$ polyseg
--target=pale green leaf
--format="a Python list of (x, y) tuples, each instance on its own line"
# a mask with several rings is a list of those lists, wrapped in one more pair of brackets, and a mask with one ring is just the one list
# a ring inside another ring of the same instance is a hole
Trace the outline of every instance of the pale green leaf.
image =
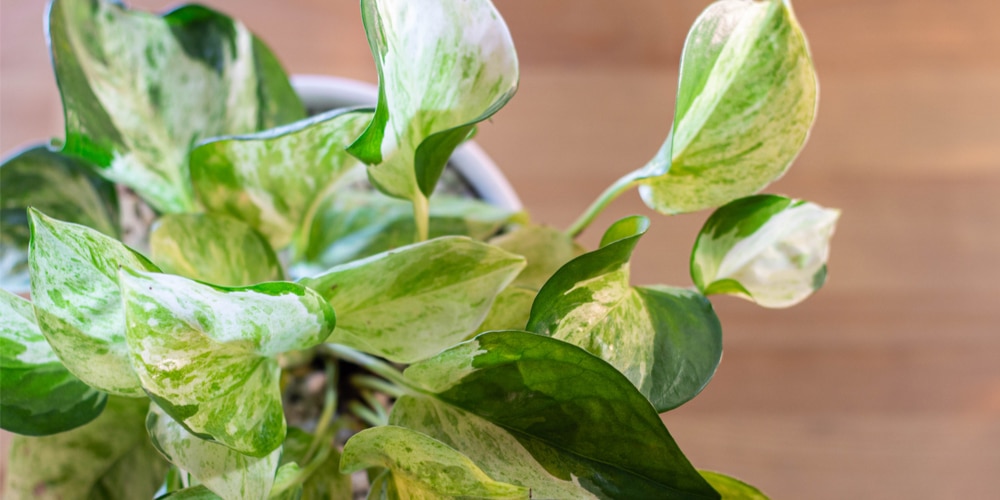
[(671, 134), (657, 156), (635, 177), (641, 180), (640, 193), (648, 206), (663, 213), (691, 212), (720, 205), (758, 191), (782, 175), (803, 147), (815, 116), (818, 92), (817, 82), (806, 40), (787, 0), (723, 0), (710, 5), (692, 27), (683, 51), (674, 122)]
[(500, 499), (529, 498), (528, 488), (495, 481), (461, 453), (441, 442), (419, 432), (396, 426), (381, 426), (365, 430), (355, 435), (345, 444), (340, 469), (347, 473), (359, 471), (371, 467), (384, 467), (390, 471), (389, 480), (393, 482), (399, 498), (414, 499), (452, 499), (467, 498)]
[(196, 194), (208, 211), (232, 216), (244, 221), (265, 235), (276, 249), (291, 243), (297, 233), (310, 227), (320, 201), (330, 193), (344, 173), (360, 163), (344, 149), (364, 128), (371, 117), (370, 111), (348, 111), (338, 110), (282, 127), (252, 135), (216, 139), (198, 146), (190, 154), (191, 175)]
[(56, 152), (47, 145), (39, 145), (23, 150), (0, 163), (0, 287), (15, 293), (27, 292), (30, 288), (28, 268), (28, 250), (30, 235), (27, 208), (32, 207), (55, 218), (88, 226), (110, 236), (117, 236), (117, 202), (113, 185), (95, 175), (86, 162)]
[(745, 483), (737, 479), (719, 473), (703, 470), (698, 472), (720, 493), (722, 500), (768, 500), (768, 497), (756, 488)]
[(70, 373), (61, 363), (38, 328), (32, 306), (28, 301), (0, 289), (0, 395), (0, 425), (3, 429), (24, 435), (46, 435), (70, 430), (91, 421), (99, 415), (105, 407), (107, 395), (88, 386)]
[(630, 287), (629, 259), (636, 244), (649, 226), (646, 217), (633, 216), (616, 222), (605, 234), (599, 249), (576, 258), (559, 270), (539, 292), (532, 307), (527, 329), (572, 343), (607, 361), (628, 377), (659, 412), (677, 407), (699, 394), (714, 374), (722, 355), (721, 325), (710, 303), (700, 292), (668, 287)]
[(524, 329), (529, 319), (533, 302), (537, 294), (537, 291), (512, 284), (498, 294), (486, 318), (478, 328), (477, 333), (498, 330), (520, 330)]
[(84, 500), (88, 499), (129, 500), (150, 498), (163, 482), (168, 466), (150, 444), (143, 425), (149, 400), (111, 397), (103, 413), (94, 421), (70, 431), (43, 437), (31, 437), (17, 436), (13, 439), (6, 471), (7, 483), (2, 496), (9, 500)]
[(187, 153), (196, 142), (209, 137), (254, 132), (304, 117), (304, 110), (274, 56), (244, 25), (202, 6), (186, 6), (161, 16), (128, 10), (118, 2), (82, 0), (55, 0), (50, 7), (47, 25), (52, 60), (63, 101), (66, 129), (64, 152), (86, 158), (98, 166), (105, 177), (132, 187), (158, 210), (169, 212), (189, 211), (195, 205), (188, 174)]
[(242, 454), (223, 445), (194, 436), (159, 407), (153, 403), (146, 418), (146, 428), (154, 446), (170, 462), (188, 473), (208, 489), (225, 499), (266, 500), (272, 485), (282, 451), (280, 447), (263, 457), (253, 457)]
[(691, 259), (691, 275), (696, 285), (706, 294), (727, 293), (747, 298), (765, 307), (779, 308), (792, 306), (804, 300), (824, 284), (830, 242), (840, 210), (823, 208), (813, 203), (772, 195), (757, 195), (734, 201), (720, 208), (710, 216), (701, 230), (695, 244)]
[(369, 165), (370, 180), (382, 191), (395, 197), (411, 200), (430, 195), (451, 153), (472, 131), (474, 124), (490, 117), (510, 99), (516, 90), (518, 78), (517, 58), (508, 28), (489, 0), (362, 0), (361, 9), (369, 43), (379, 74), (380, 88), (377, 111), (367, 130), (348, 150)]
[(124, 268), (119, 276), (127, 320), (127, 336), (132, 362), (145, 390), (159, 407), (190, 431), (202, 437), (211, 438), (239, 452), (258, 457), (266, 456), (280, 446), (286, 434), (279, 385), (280, 368), (274, 356), (287, 351), (308, 349), (322, 342), (334, 326), (334, 312), (322, 297), (302, 286), (290, 283), (274, 282), (239, 288), (214, 287), (171, 275), (139, 272)]
[(429, 357), (471, 335), (485, 318), (496, 295), (511, 282), (524, 266), (524, 259), (495, 247), (463, 237), (443, 237), (390, 251), (334, 268), (319, 276), (300, 281), (326, 297), (338, 313), (338, 325), (327, 342), (342, 344), (401, 363), (409, 363)]
[[(308, 267), (325, 269), (414, 243), (416, 230), (412, 205), (375, 192), (344, 188), (334, 193), (324, 201), (319, 209), (307, 236), (308, 244), (300, 257)], [(434, 238), (451, 235), (464, 236), (483, 241), (496, 234), (503, 225), (518, 216), (510, 211), (476, 200), (436, 194), (430, 201), (429, 237)]]
[[(645, 498), (719, 498), (680, 452), (654, 409), (624, 376), (604, 361), (571, 344), (525, 331), (488, 332), (407, 368), (404, 375), (427, 395), (401, 397), (390, 416), (390, 423), (423, 432), (466, 455), (493, 479), (527, 487), (543, 498), (579, 498), (581, 489), (596, 497)], [(417, 401), (415, 407), (408, 406), (410, 398)], [(481, 419), (463, 418), (466, 413)]]
[(586, 251), (566, 233), (547, 226), (525, 225), (492, 239), (490, 243), (511, 252), (526, 257), (527, 265), (514, 282), (515, 285), (535, 290), (540, 289), (544, 284), (559, 268), (572, 259), (584, 253)]
[(230, 217), (205, 214), (168, 214), (159, 219), (150, 234), (151, 257), (163, 271), (221, 286), (242, 286), (268, 281), (277, 281), (283, 279), (283, 271), (276, 255), (266, 239), (245, 223)]
[(30, 262), (32, 294), (38, 325), (55, 352), (69, 371), (91, 387), (113, 394), (132, 397), (145, 397), (139, 381), (131, 366), (125, 338), (125, 319), (117, 276), (120, 267), (157, 271), (156, 267), (145, 258), (116, 240), (84, 226), (57, 221), (31, 209), (29, 213), (31, 224)]

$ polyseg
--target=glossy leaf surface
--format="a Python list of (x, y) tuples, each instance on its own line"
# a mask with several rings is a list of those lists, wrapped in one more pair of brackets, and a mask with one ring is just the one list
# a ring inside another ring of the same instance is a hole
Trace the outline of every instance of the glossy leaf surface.
[(55, 218), (88, 226), (110, 236), (117, 236), (117, 203), (113, 186), (95, 175), (83, 161), (58, 153), (45, 144), (24, 150), (3, 161), (0, 167), (0, 287), (15, 293), (29, 292), (28, 249), (30, 235), (27, 208), (32, 207)]
[(286, 435), (279, 385), (280, 368), (274, 356), (282, 352), (307, 349), (323, 342), (334, 325), (334, 314), (323, 298), (300, 285), (278, 282), (238, 288), (213, 287), (173, 275), (137, 272), (126, 268), (119, 274), (127, 320), (127, 333), (132, 362), (144, 388), (157, 405), (188, 430), (203, 438), (211, 438), (241, 453), (258, 457), (266, 456), (280, 446)]
[(503, 106), (514, 94), (518, 79), (517, 59), (508, 29), (492, 3), (487, 0), (362, 0), (361, 9), (370, 47), (378, 69), (380, 85), (377, 110), (368, 128), (348, 150), (369, 166), (369, 178), (381, 191), (395, 197), (412, 200), (430, 195), (450, 155), (459, 144), (468, 138), (474, 124), (488, 118)]
[(88, 386), (70, 373), (61, 363), (38, 328), (31, 303), (0, 289), (0, 390), (0, 425), (5, 430), (26, 435), (48, 435), (73, 429), (96, 418), (105, 407), (107, 395)]
[[(370, 191), (344, 190), (335, 193), (324, 201), (318, 211), (307, 238), (308, 243), (300, 257), (311, 268), (327, 268), (415, 243), (414, 211), (411, 204)], [(429, 202), (429, 238), (435, 238), (452, 235), (464, 236), (483, 241), (494, 234), (507, 222), (515, 218), (516, 214), (480, 201), (445, 195), (436, 195)]]
[(146, 418), (146, 428), (154, 446), (169, 461), (195, 478), (207, 488), (222, 498), (232, 498), (265, 500), (273, 482), (281, 453), (280, 447), (262, 458), (253, 457), (242, 454), (223, 445), (194, 436), (161, 409), (153, 404)]
[(824, 208), (812, 203), (773, 195), (756, 195), (731, 202), (713, 213), (701, 230), (695, 244), (691, 260), (691, 274), (695, 284), (706, 294), (725, 293), (747, 298), (765, 307), (789, 307), (802, 301), (822, 286), (825, 281), (830, 242), (840, 210)]
[(818, 92), (817, 82), (806, 40), (787, 0), (748, 1), (742, 0), (723, 0), (710, 5), (692, 27), (683, 51), (674, 122), (670, 136), (657, 156), (637, 175), (643, 181), (639, 191), (647, 205), (660, 212), (669, 214), (694, 211), (717, 206), (758, 191), (785, 172), (804, 144), (815, 117)]
[(580, 489), (598, 497), (649, 498), (719, 498), (684, 457), (652, 407), (633, 385), (611, 365), (579, 348), (556, 339), (526, 332), (509, 331), (486, 333), (408, 368), (403, 375), (427, 392), (428, 396), (407, 396), (396, 402), (390, 423), (423, 432), (465, 454), (494, 479), (530, 488), (540, 498), (579, 498)]
[(372, 116), (368, 111), (345, 112), (338, 110), (282, 127), (252, 135), (219, 139), (199, 145), (190, 154), (192, 180), (199, 199), (208, 211), (237, 217), (264, 234), (276, 249), (286, 246), (300, 229), (310, 227), (318, 205), (333, 188), (344, 173), (360, 163), (344, 149), (362, 131)]
[(43, 437), (16, 436), (12, 441), (6, 474), (7, 480), (3, 498), (10, 500), (84, 500), (88, 499), (129, 500), (152, 497), (163, 481), (168, 465), (150, 444), (143, 425), (149, 400), (110, 397), (103, 413), (94, 421), (70, 431)]
[(411, 363), (431, 356), (471, 335), (484, 319), (496, 295), (511, 282), (524, 266), (523, 258), (486, 244), (463, 237), (443, 237), (376, 255), (366, 259), (334, 268), (318, 277), (303, 279), (302, 283), (323, 295), (337, 311), (339, 323), (327, 342), (342, 344), (401, 363)]
[(190, 211), (195, 205), (189, 180), (187, 154), (193, 144), (208, 137), (253, 132), (305, 117), (303, 108), (281, 68), (269, 50), (241, 24), (217, 12), (201, 6), (184, 6), (161, 17), (127, 9), (115, 1), (55, 0), (50, 7), (47, 28), (53, 63), (63, 102), (66, 127), (65, 153), (83, 157), (97, 165), (105, 177), (132, 187), (156, 209), (166, 212)]
[(768, 497), (756, 488), (739, 480), (719, 473), (707, 471), (699, 471), (702, 476), (719, 492), (723, 500), (768, 500)]
[(38, 325), (55, 352), (70, 372), (92, 387), (113, 394), (132, 397), (145, 397), (139, 381), (130, 364), (125, 336), (125, 318), (117, 278), (119, 267), (156, 271), (156, 267), (145, 258), (116, 240), (87, 227), (54, 220), (34, 210), (28, 210), (31, 223), (30, 266), (32, 283), (32, 298)]
[(468, 458), (445, 444), (421, 433), (406, 428), (389, 425), (367, 429), (355, 435), (345, 444), (340, 470), (346, 473), (354, 472), (373, 467), (383, 467), (390, 471), (387, 480), (391, 482), (398, 498), (417, 499), (452, 499), (467, 498), (500, 499), (529, 498), (528, 488), (494, 481)]
[(267, 240), (245, 223), (231, 217), (202, 214), (168, 214), (159, 219), (150, 234), (150, 246), (152, 259), (163, 271), (221, 286), (242, 286), (269, 281), (277, 281), (283, 279), (283, 271), (276, 255)]
[(701, 293), (672, 287), (630, 287), (629, 261), (633, 249), (648, 227), (648, 219), (634, 215), (616, 222), (604, 235), (601, 248), (572, 260), (558, 271), (539, 292), (533, 305), (527, 329), (575, 344), (609, 362), (629, 378), (660, 412), (675, 408), (697, 395), (714, 374), (722, 355), (722, 338), (721, 325), (710, 303)]

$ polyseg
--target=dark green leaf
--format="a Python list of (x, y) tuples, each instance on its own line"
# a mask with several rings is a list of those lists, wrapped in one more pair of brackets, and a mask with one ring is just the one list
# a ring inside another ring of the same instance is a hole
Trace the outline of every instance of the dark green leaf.
[(468, 456), (493, 479), (527, 487), (539, 498), (579, 498), (589, 496), (627, 498), (719, 498), (680, 452), (655, 410), (624, 376), (604, 361), (569, 343), (527, 332), (507, 331), (486, 333), (408, 368), (403, 374), (428, 394), (424, 396), (404, 396), (394, 407), (389, 423), (425, 433)]
[(30, 236), (27, 208), (32, 207), (55, 218), (88, 226), (114, 238), (118, 234), (117, 215), (117, 201), (113, 185), (95, 175), (86, 162), (58, 153), (45, 144), (24, 150), (3, 161), (0, 167), (0, 283), (4, 289), (17, 293), (27, 292), (30, 288), (28, 268), (28, 248)]
[(205, 214), (168, 214), (158, 220), (150, 235), (150, 247), (153, 259), (163, 271), (222, 286), (244, 286), (267, 281), (277, 281), (283, 279), (283, 272), (277, 257), (267, 240), (245, 223), (230, 217)]
[(792, 306), (804, 300), (824, 284), (830, 243), (840, 211), (835, 209), (827, 209), (812, 203), (773, 195), (757, 195), (734, 201), (720, 208), (711, 215), (701, 230), (695, 244), (691, 259), (691, 273), (694, 283), (706, 294), (731, 294), (747, 298), (765, 307), (775, 308)]
[(64, 432), (91, 421), (101, 413), (105, 406), (107, 395), (88, 386), (71, 374), (61, 363), (38, 328), (32, 306), (28, 301), (4, 291), (0, 290), (0, 355), (0, 425), (4, 429), (21, 434), (38, 436)]
[(190, 211), (195, 205), (188, 174), (187, 153), (193, 144), (208, 137), (253, 132), (304, 117), (304, 110), (272, 54), (243, 25), (215, 11), (199, 6), (185, 6), (162, 17), (128, 10), (117, 1), (55, 0), (50, 7), (47, 27), (52, 58), (64, 106), (66, 129), (64, 152), (87, 159), (99, 167), (103, 176), (132, 187), (158, 210), (167, 212)]
[(17, 436), (13, 439), (6, 474), (8, 480), (2, 497), (12, 499), (57, 500), (83, 500), (87, 499), (130, 500), (150, 498), (163, 482), (168, 466), (150, 444), (143, 425), (149, 401), (145, 399), (135, 399), (111, 397), (104, 412), (94, 421), (70, 431), (43, 437), (31, 437)]
[(720, 205), (758, 191), (783, 174), (804, 145), (815, 116), (818, 91), (817, 82), (806, 40), (787, 0), (748, 1), (744, 0), (723, 0), (710, 5), (693, 26), (684, 47), (673, 128), (661, 151), (636, 177), (641, 180), (640, 194), (648, 206), (663, 213), (691, 212)]

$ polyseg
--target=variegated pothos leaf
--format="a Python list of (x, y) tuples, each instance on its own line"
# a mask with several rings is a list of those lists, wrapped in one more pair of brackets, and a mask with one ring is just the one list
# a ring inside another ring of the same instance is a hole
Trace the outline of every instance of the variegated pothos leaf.
[(377, 110), (368, 128), (348, 150), (369, 165), (369, 178), (385, 194), (409, 200), (430, 196), (447, 160), (456, 147), (469, 136), (474, 124), (490, 117), (514, 95), (518, 80), (517, 56), (507, 27), (490, 0), (362, 0), (361, 9), (370, 47), (378, 69), (380, 85)]
[(29, 215), (31, 223), (30, 264), (32, 298), (38, 325), (56, 354), (71, 373), (92, 387), (113, 394), (131, 397), (145, 397), (141, 385), (130, 363), (125, 336), (125, 318), (117, 277), (119, 268), (123, 266), (150, 271), (159, 270), (145, 258), (116, 240), (84, 226), (57, 221), (31, 209)]
[(145, 390), (159, 407), (191, 432), (205, 439), (212, 439), (241, 453), (257, 457), (266, 456), (280, 446), (286, 434), (279, 384), (280, 368), (274, 356), (286, 351), (307, 349), (321, 343), (329, 334), (335, 323), (333, 311), (323, 298), (305, 287), (291, 283), (275, 282), (236, 288), (213, 287), (173, 275), (140, 272), (125, 268), (119, 276), (127, 321), (127, 336), (132, 362)]
[(62, 151), (91, 160), (107, 178), (131, 187), (161, 212), (190, 211), (195, 205), (188, 174), (187, 153), (196, 142), (212, 136), (248, 133), (304, 118), (305, 110), (273, 55), (244, 25), (218, 12), (198, 5), (184, 6), (161, 17), (128, 9), (120, 3), (104, 0), (54, 0), (50, 6), (47, 27), (53, 63), (63, 102), (66, 126), (66, 143)]

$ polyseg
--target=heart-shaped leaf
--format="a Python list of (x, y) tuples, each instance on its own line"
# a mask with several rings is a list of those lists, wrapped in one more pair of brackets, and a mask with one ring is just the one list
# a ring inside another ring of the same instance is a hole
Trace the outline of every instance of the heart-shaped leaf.
[(264, 44), (237, 21), (205, 7), (189, 5), (160, 16), (128, 10), (120, 3), (111, 1), (55, 0), (50, 7), (47, 28), (53, 63), (63, 102), (66, 126), (66, 141), (63, 152), (85, 158), (99, 167), (103, 176), (133, 188), (157, 209), (166, 212), (190, 211), (195, 205), (188, 174), (187, 153), (193, 144), (208, 137), (252, 132), (303, 118), (305, 111), (277, 61)]
[(88, 386), (70, 373), (58, 359), (37, 326), (32, 305), (26, 300), (0, 290), (0, 355), (0, 425), (3, 429), (25, 435), (46, 435), (67, 431), (91, 421), (99, 415), (105, 407), (107, 395)]
[(286, 435), (279, 384), (280, 368), (274, 356), (287, 351), (308, 349), (322, 342), (334, 326), (334, 312), (321, 296), (297, 284), (278, 282), (235, 288), (214, 287), (171, 275), (139, 272), (124, 268), (119, 276), (127, 321), (127, 336), (132, 362), (144, 388), (157, 405), (191, 432), (205, 439), (213, 439), (241, 453), (257, 457), (266, 456), (280, 446)]
[(701, 230), (695, 244), (691, 260), (691, 275), (696, 285), (706, 294), (731, 294), (750, 299), (762, 306), (775, 308), (788, 307), (799, 303), (821, 287), (825, 281), (830, 242), (840, 210), (824, 208), (812, 203), (773, 195), (757, 195), (734, 201), (720, 208), (710, 216)]
[(401, 363), (411, 363), (431, 356), (471, 335), (482, 322), (497, 294), (512, 281), (524, 266), (524, 259), (495, 247), (463, 237), (443, 237), (397, 249), (334, 268), (322, 275), (301, 280), (303, 284), (322, 294), (338, 312), (338, 326), (327, 341), (345, 345)]
[(511, 252), (526, 257), (527, 265), (514, 282), (514, 285), (536, 290), (540, 289), (551, 276), (568, 261), (584, 253), (586, 251), (566, 233), (550, 227), (528, 224), (492, 239), (490, 243)]
[[(325, 200), (319, 210), (308, 235), (308, 244), (300, 258), (311, 268), (325, 269), (379, 253), (415, 243), (415, 231), (414, 212), (411, 204), (375, 192), (347, 189), (336, 192)], [(484, 240), (495, 234), (506, 223), (518, 216), (510, 211), (476, 200), (443, 195), (437, 195), (429, 201), (429, 237), (436, 238), (451, 235), (466, 236), (479, 240)]]
[(758, 191), (785, 172), (804, 144), (814, 119), (818, 93), (817, 81), (805, 37), (787, 0), (748, 1), (744, 0), (721, 0), (709, 6), (692, 27), (683, 52), (673, 128), (661, 151), (637, 176), (641, 181), (640, 192), (647, 205), (660, 212), (669, 214), (694, 211), (717, 206)]
[(383, 467), (390, 471), (386, 480), (393, 482), (392, 488), (400, 498), (429, 498), (452, 499), (466, 498), (499, 499), (529, 498), (529, 492), (526, 488), (493, 480), (470, 460), (459, 452), (443, 443), (419, 432), (396, 426), (381, 426), (365, 430), (355, 435), (345, 444), (341, 464), (341, 472), (350, 473), (373, 467)]
[(646, 217), (634, 216), (617, 221), (604, 235), (599, 249), (576, 258), (561, 268), (537, 294), (526, 329), (573, 343), (611, 363), (629, 378), (660, 412), (679, 406), (699, 393), (714, 374), (722, 355), (721, 325), (709, 301), (698, 292), (668, 287), (632, 287), (629, 283), (629, 260), (635, 245), (648, 228)]
[(233, 498), (267, 500), (282, 451), (280, 447), (263, 457), (253, 457), (242, 454), (227, 447), (192, 435), (155, 404), (150, 406), (146, 421), (146, 428), (154, 446), (171, 463), (190, 474), (212, 492), (223, 498)]
[(409, 200), (430, 196), (447, 160), (456, 147), (469, 136), (475, 124), (490, 117), (510, 99), (516, 90), (518, 79), (517, 59), (508, 29), (490, 0), (362, 0), (361, 9), (370, 47), (378, 68), (380, 86), (377, 110), (368, 128), (348, 150), (369, 166), (369, 177), (380, 190), (389, 195)]
[(165, 462), (150, 444), (143, 425), (150, 400), (110, 397), (103, 413), (96, 419), (81, 427), (65, 432), (43, 437), (15, 436), (12, 442), (6, 473), (7, 483), (2, 496), (6, 499), (63, 500), (85, 500), (89, 499), (128, 500), (151, 498), (163, 482), (169, 464)]
[(163, 271), (221, 286), (243, 286), (268, 281), (276, 281), (283, 279), (283, 271), (276, 255), (267, 241), (257, 232), (245, 223), (230, 217), (205, 214), (168, 214), (158, 220), (150, 235), (150, 247), (153, 259)]
[(130, 363), (125, 337), (125, 319), (117, 278), (119, 267), (126, 267), (154, 271), (159, 270), (144, 257), (116, 240), (84, 226), (54, 220), (33, 209), (28, 209), (31, 224), (30, 263), (32, 294), (38, 325), (56, 354), (70, 372), (91, 387), (113, 394), (132, 397), (145, 397), (141, 385)]
[(427, 394), (401, 398), (394, 407), (389, 423), (422, 432), (463, 453), (495, 480), (527, 487), (539, 498), (619, 497), (624, 498), (719, 498), (684, 457), (652, 407), (625, 377), (606, 362), (569, 343), (527, 332), (508, 331), (486, 333), (445, 351), (435, 357), (410, 366), (403, 375)]
[(192, 181), (199, 199), (209, 212), (230, 215), (244, 221), (266, 236), (275, 248), (281, 248), (291, 242), (296, 233), (310, 227), (318, 205), (333, 188), (344, 173), (360, 163), (345, 151), (345, 147), (363, 131), (371, 116), (370, 111), (349, 111), (337, 110), (286, 126), (252, 135), (217, 139), (200, 145), (191, 152), (190, 159)]
[(30, 235), (27, 208), (32, 207), (59, 219), (88, 226), (110, 236), (117, 236), (117, 201), (113, 185), (95, 175), (85, 162), (56, 152), (45, 144), (25, 149), (0, 163), (0, 283), (3, 288), (15, 293), (29, 292), (28, 251)]
[(723, 500), (767, 500), (769, 498), (756, 488), (739, 480), (719, 473), (703, 470), (699, 472), (712, 486), (721, 496)]

